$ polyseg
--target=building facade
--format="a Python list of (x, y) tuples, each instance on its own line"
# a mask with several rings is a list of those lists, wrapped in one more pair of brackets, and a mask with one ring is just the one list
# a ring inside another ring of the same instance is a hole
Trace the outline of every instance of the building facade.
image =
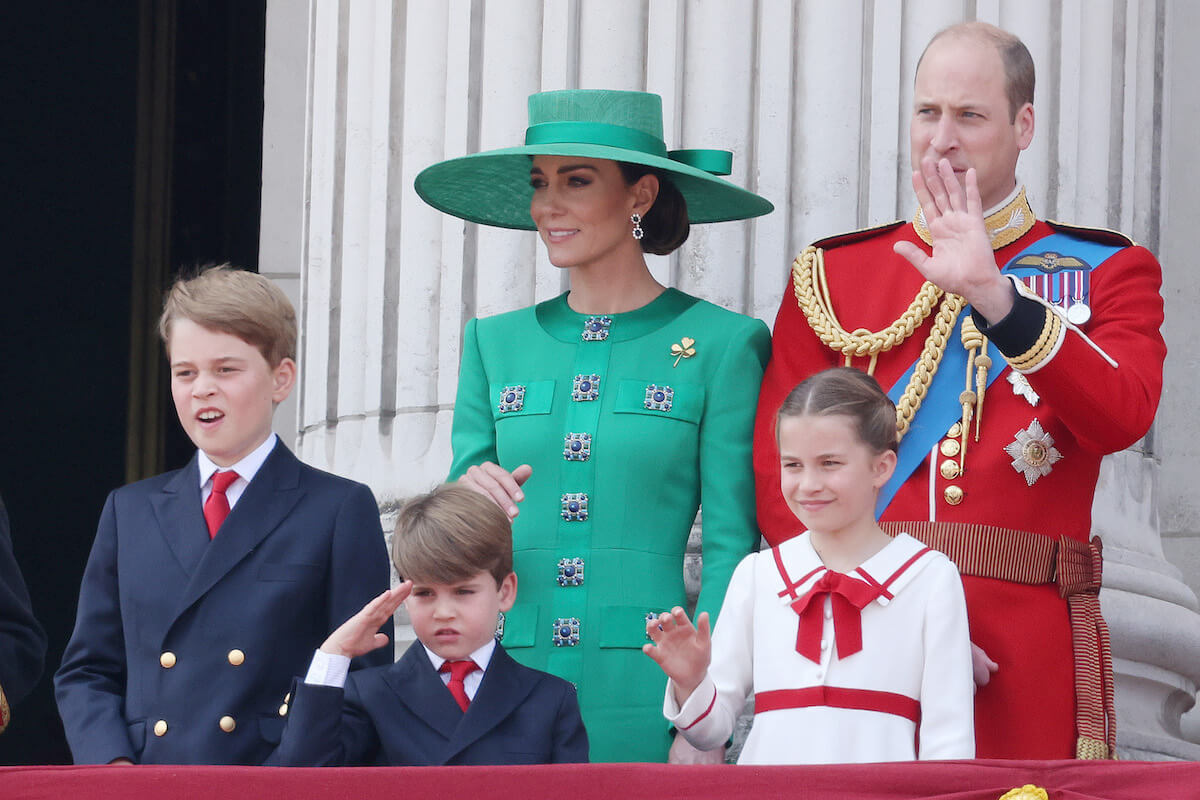
[(1037, 66), (1036, 134), (1018, 169), (1038, 216), (1122, 230), (1161, 255), (1169, 353), (1163, 399), (1155, 429), (1138, 446), (1107, 459), (1094, 507), (1095, 529), (1105, 540), (1104, 612), (1112, 630), (1122, 757), (1200, 759), (1200, 725), (1187, 716), (1200, 682), (1200, 496), (1192, 488), (1200, 463), (1192, 403), (1200, 387), (1189, 354), (1200, 281), (1187, 267), (1191, 222), (1200, 210), (1193, 132), (1200, 123), (1199, 57), (1187, 32), (1200, 30), (1200, 8), (1169, 0), (817, 0), (271, 0), (268, 4), (260, 270), (289, 290), (303, 318), (300, 390), (278, 416), (280, 431), (306, 461), (371, 484), (387, 517), (405, 497), (430, 488), (447, 472), (461, 332), (466, 321), (544, 300), (567, 289), (566, 276), (549, 264), (534, 234), (480, 227), (439, 213), (421, 202), (411, 186), (420, 169), (444, 158), (522, 142), (529, 93), (560, 88), (633, 88), (662, 94), (668, 147), (722, 147), (736, 152), (731, 180), (773, 200), (777, 211), (754, 221), (695, 227), (687, 244), (670, 257), (652, 257), (651, 268), (660, 281), (771, 323), (794, 256), (809, 242), (833, 233), (912, 216), (907, 126), (916, 60), (933, 32), (963, 19), (982, 19), (1013, 31), (1028, 44)]

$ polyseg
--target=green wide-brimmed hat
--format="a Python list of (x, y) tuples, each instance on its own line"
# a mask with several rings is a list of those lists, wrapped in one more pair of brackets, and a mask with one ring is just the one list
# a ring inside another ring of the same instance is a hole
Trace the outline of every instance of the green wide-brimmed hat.
[(768, 214), (774, 206), (767, 200), (716, 176), (731, 173), (732, 152), (721, 150), (667, 150), (663, 137), (661, 96), (652, 93), (605, 90), (568, 90), (537, 93), (528, 98), (529, 123), (524, 146), (487, 151), (439, 162), (423, 170), (415, 179), (415, 190), (422, 199), (439, 210), (470, 221), (499, 227), (535, 230), (529, 211), (533, 190), (530, 184), (530, 157), (536, 155), (574, 156), (605, 159), (647, 166), (666, 174), (686, 200), (689, 223), (702, 223), (742, 219)]

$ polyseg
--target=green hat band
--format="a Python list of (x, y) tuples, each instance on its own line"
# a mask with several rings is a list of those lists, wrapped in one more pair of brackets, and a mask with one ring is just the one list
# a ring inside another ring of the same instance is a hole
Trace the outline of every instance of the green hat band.
[(574, 121), (560, 121), (535, 124), (526, 129), (525, 144), (529, 146), (569, 143), (574, 144), (594, 144), (635, 151), (675, 161), (717, 175), (729, 175), (732, 170), (732, 152), (712, 149), (687, 149), (668, 152), (664, 141), (634, 128), (605, 123)]
[(667, 157), (667, 148), (662, 140), (638, 130), (614, 124), (575, 121), (544, 122), (527, 128), (525, 145), (535, 145), (569, 143), (596, 144), (637, 151), (660, 157)]

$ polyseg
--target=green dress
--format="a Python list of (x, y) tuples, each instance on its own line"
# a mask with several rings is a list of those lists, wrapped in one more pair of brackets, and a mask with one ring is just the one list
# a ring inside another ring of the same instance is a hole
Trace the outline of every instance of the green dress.
[(645, 307), (626, 313), (592, 317), (571, 311), (565, 294), (536, 306), (469, 322), (464, 332), (462, 363), (452, 430), (453, 460), (450, 479), (457, 479), (472, 465), (491, 460), (510, 470), (525, 462), (533, 467), (513, 530), (518, 599), (504, 621), (502, 643), (518, 661), (568, 679), (576, 685), (594, 761), (664, 761), (670, 744), (669, 728), (662, 715), (665, 675), (642, 651), (647, 617), (685, 603), (683, 563), (690, 527), (703, 502), (702, 587), (697, 607), (715, 617), (738, 560), (757, 546), (751, 448), (756, 399), (771, 340), (765, 324), (669, 288)]

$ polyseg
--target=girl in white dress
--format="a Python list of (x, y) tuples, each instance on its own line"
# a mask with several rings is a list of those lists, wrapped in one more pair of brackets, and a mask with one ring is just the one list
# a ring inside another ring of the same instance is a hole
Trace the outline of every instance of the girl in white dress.
[(737, 568), (727, 590), (718, 625), (710, 640), (708, 614), (700, 613), (695, 626), (679, 606), (648, 624), (645, 651), (669, 676), (663, 713), (694, 746), (706, 750), (725, 744), (749, 694), (754, 693), (755, 720), (738, 762), (755, 764), (862, 762), (974, 758), (972, 666), (964, 595), (957, 570), (950, 560), (904, 533), (892, 538), (878, 526), (874, 512), (876, 497), (895, 469), (897, 444), (895, 407), (872, 377), (851, 368), (835, 368), (811, 376), (788, 394), (777, 419), (782, 495), (807, 531), (775, 548), (747, 556)]

